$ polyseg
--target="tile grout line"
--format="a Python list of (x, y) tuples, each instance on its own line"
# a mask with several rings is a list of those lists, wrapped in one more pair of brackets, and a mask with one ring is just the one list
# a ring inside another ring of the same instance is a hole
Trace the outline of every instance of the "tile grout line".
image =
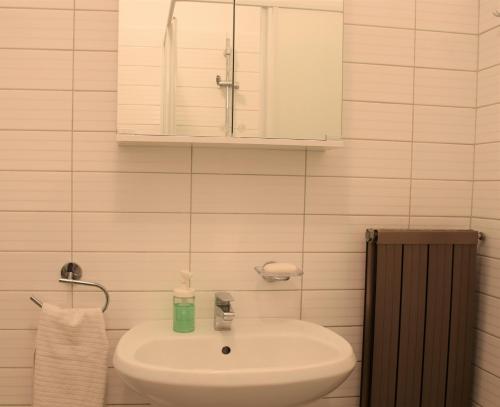
[[(306, 214), (307, 192), (307, 171), (308, 153), (307, 148), (304, 152), (304, 169), (303, 192), (303, 203), (302, 226), (302, 233), (301, 262), (301, 266), (302, 272), (304, 273), (305, 256), (305, 242)], [(302, 320), (303, 310), (303, 302), (304, 280), (304, 274), (301, 274), (300, 283), (300, 298), (299, 319)]]
[[(70, 154), (70, 228), (70, 254), (71, 262), (74, 262), (74, 170), (74, 131), (75, 101), (75, 95), (74, 91), (75, 87), (75, 59), (76, 15), (76, 0), (73, 0), (73, 12), (72, 16), (73, 20), (72, 53), (72, 75), (71, 98), (71, 131)], [(71, 297), (70, 302), (72, 309), (74, 306), (75, 298), (75, 288), (72, 283), (70, 287)]]
[(193, 205), (193, 164), (194, 152), (194, 148), (191, 144), (190, 149), (190, 176), (189, 180), (190, 184), (189, 209), (189, 234), (188, 257), (188, 269), (191, 273), (192, 263), (192, 235), (193, 237), (192, 231)]
[(412, 210), (413, 186), (413, 182), (414, 176), (413, 172), (414, 166), (414, 155), (415, 133), (415, 104), (416, 82), (416, 65), (417, 43), (417, 3), (415, 0), (414, 5), (414, 28), (413, 35), (414, 33), (413, 44), (413, 65), (412, 92), (412, 109), (411, 134), (410, 157), (409, 192), (408, 222), (408, 230), (411, 226)]
[(480, 50), (480, 39), (481, 35), (479, 32), (480, 21), (481, 11), (481, 2), (482, 1), (478, 0), (478, 17), (477, 21), (478, 27), (477, 39), (476, 60), (476, 69), (475, 86), (476, 84), (475, 100), (474, 127), (474, 142), (473, 146), (472, 169), (472, 185), (470, 205), (469, 228), (472, 228), (472, 222), (474, 211), (474, 204), (476, 176), (476, 148), (477, 144), (478, 122), (478, 105), (479, 83)]

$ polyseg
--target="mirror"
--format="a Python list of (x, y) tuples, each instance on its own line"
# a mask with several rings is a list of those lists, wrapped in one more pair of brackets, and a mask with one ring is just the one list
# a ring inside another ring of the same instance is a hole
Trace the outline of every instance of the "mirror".
[(234, 135), (238, 137), (251, 137), (328, 140), (340, 138), (341, 130), (342, 95), (342, 52), (343, 22), (342, 3), (338, 1), (324, 0), (236, 0), (236, 16), (235, 45), (236, 49), (235, 80), (240, 89), (235, 89), (234, 110)]
[(118, 89), (118, 133), (133, 135), (157, 135), (203, 137), (275, 138), (326, 140), (340, 139), (341, 130), (342, 92), (342, 45), (343, 25), (342, 0), (237, 0), (235, 5), (233, 0), (121, 0), (119, 22)]
[(118, 129), (119, 133), (138, 134), (190, 136), (225, 136), (231, 134), (233, 37), (233, 1), (187, 0), (121, 0), (119, 15), (118, 98)]

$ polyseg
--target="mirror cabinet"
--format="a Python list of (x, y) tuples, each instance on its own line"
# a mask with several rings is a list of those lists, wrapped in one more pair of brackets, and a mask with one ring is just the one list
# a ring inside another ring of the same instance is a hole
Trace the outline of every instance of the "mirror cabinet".
[(118, 97), (117, 125), (119, 142), (141, 142), (264, 145), (310, 147), (337, 146), (341, 137), (343, 8), (340, 0), (120, 0), (119, 22)]

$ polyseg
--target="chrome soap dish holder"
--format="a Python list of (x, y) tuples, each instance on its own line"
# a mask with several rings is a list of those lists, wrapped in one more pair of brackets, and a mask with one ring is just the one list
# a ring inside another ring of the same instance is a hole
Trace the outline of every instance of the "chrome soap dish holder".
[(274, 264), (280, 264), (274, 261), (270, 261), (260, 266), (256, 266), (255, 270), (265, 281), (273, 283), (274, 282), (281, 282), (290, 280), (291, 277), (297, 277), (303, 275), (303, 271), (299, 268), (295, 266), (295, 270), (286, 270), (284, 266), (284, 270), (269, 271), (265, 269), (267, 265)]
[[(109, 303), (109, 294), (105, 287), (99, 283), (93, 282), (84, 281), (80, 280), (82, 275), (82, 269), (78, 264), (70, 262), (64, 265), (61, 270), (61, 278), (59, 278), (59, 282), (80, 285), (88, 286), (93, 287), (100, 289), (103, 293), (105, 297), (105, 305), (101, 308), (104, 313), (108, 307)], [(44, 303), (37, 298), (31, 295), (30, 300), (38, 306), (42, 307)]]

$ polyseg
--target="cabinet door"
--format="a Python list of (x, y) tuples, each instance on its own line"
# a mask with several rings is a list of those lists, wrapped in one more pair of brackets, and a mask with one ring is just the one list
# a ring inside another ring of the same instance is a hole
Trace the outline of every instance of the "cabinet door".
[(233, 133), (238, 137), (333, 140), (341, 137), (342, 89), (342, 57), (343, 23), (342, 1), (334, 0), (235, 0), (235, 73)]
[(118, 99), (118, 132), (128, 134), (169, 135), (206, 137), (231, 135), (234, 10), (234, 0), (121, 0), (119, 16)]

